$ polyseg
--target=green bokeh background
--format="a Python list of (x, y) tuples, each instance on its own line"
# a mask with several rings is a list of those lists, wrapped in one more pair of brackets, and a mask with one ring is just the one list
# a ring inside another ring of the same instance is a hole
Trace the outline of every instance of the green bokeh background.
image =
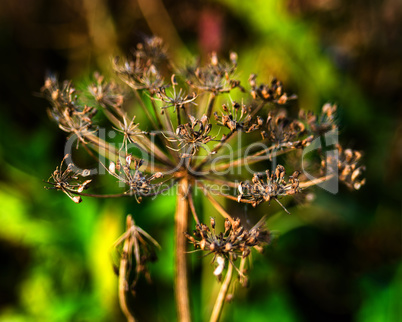
[[(388, 322), (402, 319), (401, 211), (402, 111), (402, 6), (398, 0), (375, 1), (314, 0), (262, 1), (222, 0), (218, 1), (128, 0), (111, 1), (99, 0), (68, 1), (32, 0), (22, 1), (2, 0), (0, 4), (1, 87), (0, 110), (0, 321), (123, 321), (117, 298), (117, 278), (112, 271), (111, 246), (124, 228), (125, 214), (132, 213), (137, 224), (156, 238), (162, 246), (158, 261), (151, 266), (152, 285), (140, 280), (138, 295), (131, 304), (142, 321), (175, 321), (173, 297), (173, 218), (175, 199), (167, 196), (137, 204), (134, 200), (96, 200), (87, 198), (77, 206), (61, 193), (43, 189), (43, 183), (63, 157), (65, 137), (46, 115), (47, 102), (37, 96), (47, 72), (57, 72), (61, 79), (88, 80), (95, 70), (110, 74), (110, 56), (125, 53), (146, 35), (157, 34), (164, 38), (176, 63), (187, 61), (192, 54), (204, 57), (213, 49), (226, 56), (231, 49), (239, 54), (239, 76), (245, 84), (250, 73), (258, 73), (260, 81), (269, 81), (274, 75), (282, 80), (288, 93), (298, 93), (300, 108), (316, 111), (327, 101), (337, 103), (340, 110), (341, 144), (364, 151), (367, 183), (360, 191), (350, 191), (343, 186), (337, 195), (315, 190), (316, 198), (310, 206), (294, 206), (290, 217), (274, 205), (260, 206), (259, 213), (268, 215), (268, 227), (279, 232), (280, 238), (262, 255), (254, 254), (249, 289), (238, 289), (234, 301), (226, 305), (223, 319), (227, 321), (335, 321)], [(202, 260), (191, 254), (191, 295), (195, 321), (206, 321), (219, 286), (212, 274), (209, 257)], [(234, 213), (249, 211), (232, 204), (227, 205)], [(208, 213), (209, 207), (201, 198), (196, 203)]]

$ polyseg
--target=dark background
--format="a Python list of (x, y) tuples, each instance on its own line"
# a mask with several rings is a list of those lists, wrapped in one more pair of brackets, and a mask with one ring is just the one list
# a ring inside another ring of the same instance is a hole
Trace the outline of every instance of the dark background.
[[(186, 62), (192, 54), (205, 58), (212, 49), (226, 57), (232, 49), (239, 54), (240, 77), (245, 84), (250, 73), (258, 73), (260, 81), (267, 81), (274, 76), (282, 80), (288, 92), (298, 94), (300, 108), (317, 111), (325, 101), (339, 104), (342, 145), (363, 151), (367, 183), (360, 191), (350, 191), (343, 186), (336, 196), (316, 189), (316, 198), (309, 207), (299, 206), (291, 209), (292, 215), (287, 216), (271, 205), (259, 210), (268, 214), (268, 228), (280, 231), (280, 237), (264, 255), (255, 255), (248, 290), (239, 289), (233, 303), (227, 305), (224, 318), (229, 321), (397, 321), (402, 315), (400, 303), (402, 272), (401, 260), (402, 78), (402, 5), (398, 0), (372, 1), (320, 0), (278, 1), (166, 1), (156, 0), (110, 1), (98, 0), (70, 1), (30, 0), (20, 1), (2, 0), (0, 4), (0, 252), (0, 320), (9, 321), (43, 320), (54, 321), (123, 321), (117, 302), (117, 279), (113, 274), (110, 256), (112, 244), (122, 230), (126, 213), (135, 213), (137, 223), (157, 238), (163, 247), (158, 262), (152, 267), (153, 285), (141, 284), (141, 294), (133, 302), (142, 320), (170, 321), (175, 318), (172, 283), (173, 273), (173, 220), (174, 198), (166, 197), (154, 202), (146, 201), (139, 206), (133, 201), (103, 201), (86, 199), (78, 207), (62, 194), (43, 189), (43, 183), (63, 157), (65, 137), (46, 114), (47, 102), (38, 95), (47, 72), (56, 72), (59, 77), (85, 83), (96, 69), (111, 76), (110, 57), (126, 53), (147, 35), (157, 34), (164, 39), (175, 62)], [(197, 320), (206, 320), (218, 285), (212, 276), (208, 258), (201, 267), (194, 256), (192, 276), (192, 304)]]

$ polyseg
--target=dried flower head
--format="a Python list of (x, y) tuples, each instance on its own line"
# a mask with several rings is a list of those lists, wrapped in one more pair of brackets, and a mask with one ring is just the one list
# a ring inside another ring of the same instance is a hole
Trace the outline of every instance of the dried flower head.
[[(156, 240), (140, 227), (135, 225), (134, 219), (129, 214), (126, 219), (126, 225), (127, 227), (125, 233), (119, 237), (114, 246), (119, 255), (119, 268), (115, 270), (119, 272), (119, 283), (122, 290), (120, 291), (127, 292), (129, 289), (134, 295), (135, 291), (135, 287), (141, 274), (144, 274), (148, 281), (150, 281), (150, 275), (147, 268), (147, 264), (156, 260), (156, 249), (160, 248), (160, 246)], [(132, 275), (133, 267), (135, 274), (133, 279)]]
[(202, 92), (206, 91), (216, 94), (229, 92), (236, 87), (240, 87), (240, 82), (232, 78), (234, 76), (237, 66), (237, 54), (232, 52), (230, 55), (230, 62), (221, 62), (218, 60), (217, 53), (213, 52), (211, 54), (209, 63), (204, 66), (191, 66), (187, 68), (186, 73), (188, 84), (193, 87)]
[(73, 194), (82, 193), (86, 188), (87, 190), (89, 183), (93, 180), (86, 180), (82, 182), (79, 181), (79, 176), (84, 177), (88, 175), (88, 171), (73, 171), (73, 165), (69, 164), (65, 170), (62, 169), (65, 159), (69, 157), (68, 153), (63, 159), (59, 167), (56, 167), (56, 169), (46, 183), (51, 185), (54, 187), (44, 187), (47, 189), (54, 189), (63, 191), (68, 197), (76, 203), (80, 203), (82, 200), (79, 195), (74, 196)]
[(83, 106), (77, 103), (76, 91), (70, 82), (63, 82), (61, 87), (54, 76), (50, 76), (46, 80), (44, 85), (41, 90), (43, 94), (52, 104), (52, 108), (48, 109), (48, 115), (57, 122), (60, 129), (72, 135), (75, 134), (79, 140), (77, 143), (77, 148), (79, 142), (86, 143), (86, 137), (87, 138), (97, 132), (97, 128), (92, 125), (92, 119), (97, 112), (97, 109), (86, 105)]
[(266, 123), (266, 131), (261, 131), (262, 138), (267, 139), (278, 147), (305, 147), (310, 142), (308, 141), (312, 139), (312, 135), (308, 140), (303, 140), (306, 132), (304, 124), (301, 121), (288, 118), (285, 110), (281, 110), (276, 112), (269, 112), (268, 117)]
[(191, 115), (188, 115), (190, 122), (183, 124), (178, 125), (174, 138), (166, 138), (171, 142), (177, 142), (179, 148), (175, 151), (185, 150), (185, 153), (180, 155), (184, 158), (194, 156), (200, 147), (205, 149), (204, 145), (213, 140), (216, 137), (211, 137), (209, 134), (211, 130), (212, 126), (204, 114), (200, 121)]
[(313, 134), (317, 137), (337, 128), (336, 122), (335, 121), (337, 106), (326, 103), (322, 108), (322, 112), (319, 116), (311, 112), (306, 112), (300, 109), (299, 118), (307, 123), (308, 131)]
[(358, 166), (362, 156), (361, 152), (356, 151), (349, 149), (343, 149), (338, 143), (337, 148), (337, 155), (328, 154), (326, 158), (322, 160), (321, 166), (323, 170), (328, 170), (334, 173), (339, 173), (339, 179), (346, 184), (349, 188), (359, 190), (365, 183), (365, 178), (362, 178), (363, 174), (365, 170), (365, 166)]
[(185, 94), (184, 95), (182, 87), (177, 93), (176, 88), (178, 84), (175, 79), (175, 75), (172, 75), (171, 80), (172, 85), (172, 89), (171, 93), (167, 93), (165, 87), (160, 87), (156, 94), (156, 99), (163, 102), (163, 106), (160, 108), (165, 109), (170, 107), (174, 107), (174, 112), (181, 108), (186, 104), (190, 103), (195, 104), (194, 101), (197, 97), (196, 92), (191, 95)]
[[(111, 162), (108, 169), (108, 172), (120, 181), (124, 183), (129, 186), (129, 190), (124, 193), (131, 195), (135, 197), (138, 203), (140, 203), (142, 199), (142, 196), (148, 196), (154, 194), (157, 189), (162, 183), (152, 184), (151, 182), (156, 179), (162, 178), (164, 176), (160, 171), (150, 176), (145, 175), (138, 169), (143, 165), (143, 160), (133, 159), (131, 154), (128, 154), (125, 159), (123, 164), (121, 164), (120, 159), (116, 162), (118, 163)], [(134, 169), (131, 169), (131, 163), (133, 163)]]
[(251, 108), (243, 104), (240, 104), (235, 101), (233, 101), (229, 109), (224, 103), (222, 106), (222, 111), (220, 117), (217, 112), (214, 112), (214, 117), (218, 124), (228, 128), (232, 132), (238, 131), (242, 131), (248, 133), (252, 132), (258, 129), (263, 123), (263, 119), (260, 117), (253, 118), (250, 112)]
[(287, 95), (283, 90), (283, 86), (281, 82), (275, 78), (271, 82), (270, 84), (260, 84), (258, 87), (256, 82), (257, 74), (251, 74), (248, 81), (251, 87), (251, 94), (254, 99), (260, 99), (266, 102), (271, 102), (276, 103), (281, 105), (286, 103), (290, 100), (293, 100), (297, 98), (297, 96), (293, 95), (289, 97)]
[(279, 201), (278, 197), (282, 196), (293, 195), (300, 192), (299, 182), (298, 177), (300, 173), (299, 171), (295, 171), (292, 176), (289, 177), (287, 182), (284, 180), (285, 176), (285, 169), (282, 165), (278, 165), (275, 171), (270, 175), (268, 170), (266, 170), (266, 180), (263, 180), (259, 174), (255, 172), (251, 182), (241, 182), (238, 187), (239, 193), (238, 198), (238, 202), (250, 202), (254, 207), (262, 202), (266, 201), (270, 202), (271, 198), (276, 201), (289, 213)]
[(94, 73), (95, 82), (88, 87), (89, 92), (102, 107), (111, 106), (121, 107), (124, 102), (124, 94), (122, 90), (114, 81), (106, 82), (103, 75), (102, 75), (97, 72)]
[(214, 270), (214, 275), (219, 276), (222, 274), (225, 263), (228, 262), (235, 267), (241, 276), (245, 275), (233, 264), (239, 257), (244, 259), (250, 255), (252, 247), (261, 250), (261, 247), (271, 243), (271, 233), (264, 227), (265, 221), (264, 216), (257, 224), (250, 229), (247, 229), (242, 226), (239, 218), (231, 222), (228, 218), (225, 221), (225, 228), (224, 232), (217, 233), (215, 229), (215, 219), (211, 218), (210, 223), (210, 227), (202, 223), (196, 225), (196, 229), (193, 231), (193, 235), (185, 233), (186, 238), (192, 243), (197, 250), (204, 251), (208, 254), (214, 254), (212, 262), (218, 261), (218, 267)]

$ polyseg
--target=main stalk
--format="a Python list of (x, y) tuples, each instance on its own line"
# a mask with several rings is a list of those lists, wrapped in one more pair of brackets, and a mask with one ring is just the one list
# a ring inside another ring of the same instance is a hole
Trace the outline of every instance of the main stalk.
[(179, 183), (176, 207), (175, 220), (176, 252), (175, 250), (176, 256), (175, 260), (176, 262), (175, 290), (178, 320), (182, 322), (186, 322), (191, 321), (188, 286), (188, 277), (186, 255), (186, 247), (187, 241), (184, 232), (188, 230), (188, 218), (189, 200), (188, 202), (189, 184), (187, 178), (183, 178)]

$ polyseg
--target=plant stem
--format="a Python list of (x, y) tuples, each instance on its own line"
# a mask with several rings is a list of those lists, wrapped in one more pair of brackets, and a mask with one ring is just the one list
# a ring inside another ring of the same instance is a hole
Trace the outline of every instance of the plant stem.
[(216, 96), (216, 94), (212, 92), (211, 93), (209, 99), (209, 101), (207, 109), (206, 114), (208, 118), (209, 119), (212, 113), (213, 108)]
[(135, 322), (135, 318), (134, 317), (131, 313), (127, 305), (127, 300), (126, 296), (128, 287), (127, 278), (126, 280), (127, 275), (127, 271), (129, 246), (129, 238), (128, 238), (124, 241), (123, 248), (123, 252), (120, 260), (119, 279), (119, 300), (120, 306), (122, 311), (126, 317), (128, 322)]
[(176, 252), (176, 266), (175, 287), (176, 305), (177, 307), (178, 321), (185, 322), (191, 321), (189, 301), (188, 280), (186, 254), (186, 247), (187, 241), (184, 233), (188, 228), (188, 209), (189, 205), (188, 198), (189, 184), (187, 178), (183, 178), (179, 183), (179, 191), (177, 197), (177, 202), (175, 218)]
[(224, 282), (223, 282), (216, 301), (211, 315), (210, 322), (214, 322), (218, 321), (223, 308), (224, 303), (229, 286), (231, 281), (233, 269), (233, 264), (229, 263), (228, 264), (228, 268)]

